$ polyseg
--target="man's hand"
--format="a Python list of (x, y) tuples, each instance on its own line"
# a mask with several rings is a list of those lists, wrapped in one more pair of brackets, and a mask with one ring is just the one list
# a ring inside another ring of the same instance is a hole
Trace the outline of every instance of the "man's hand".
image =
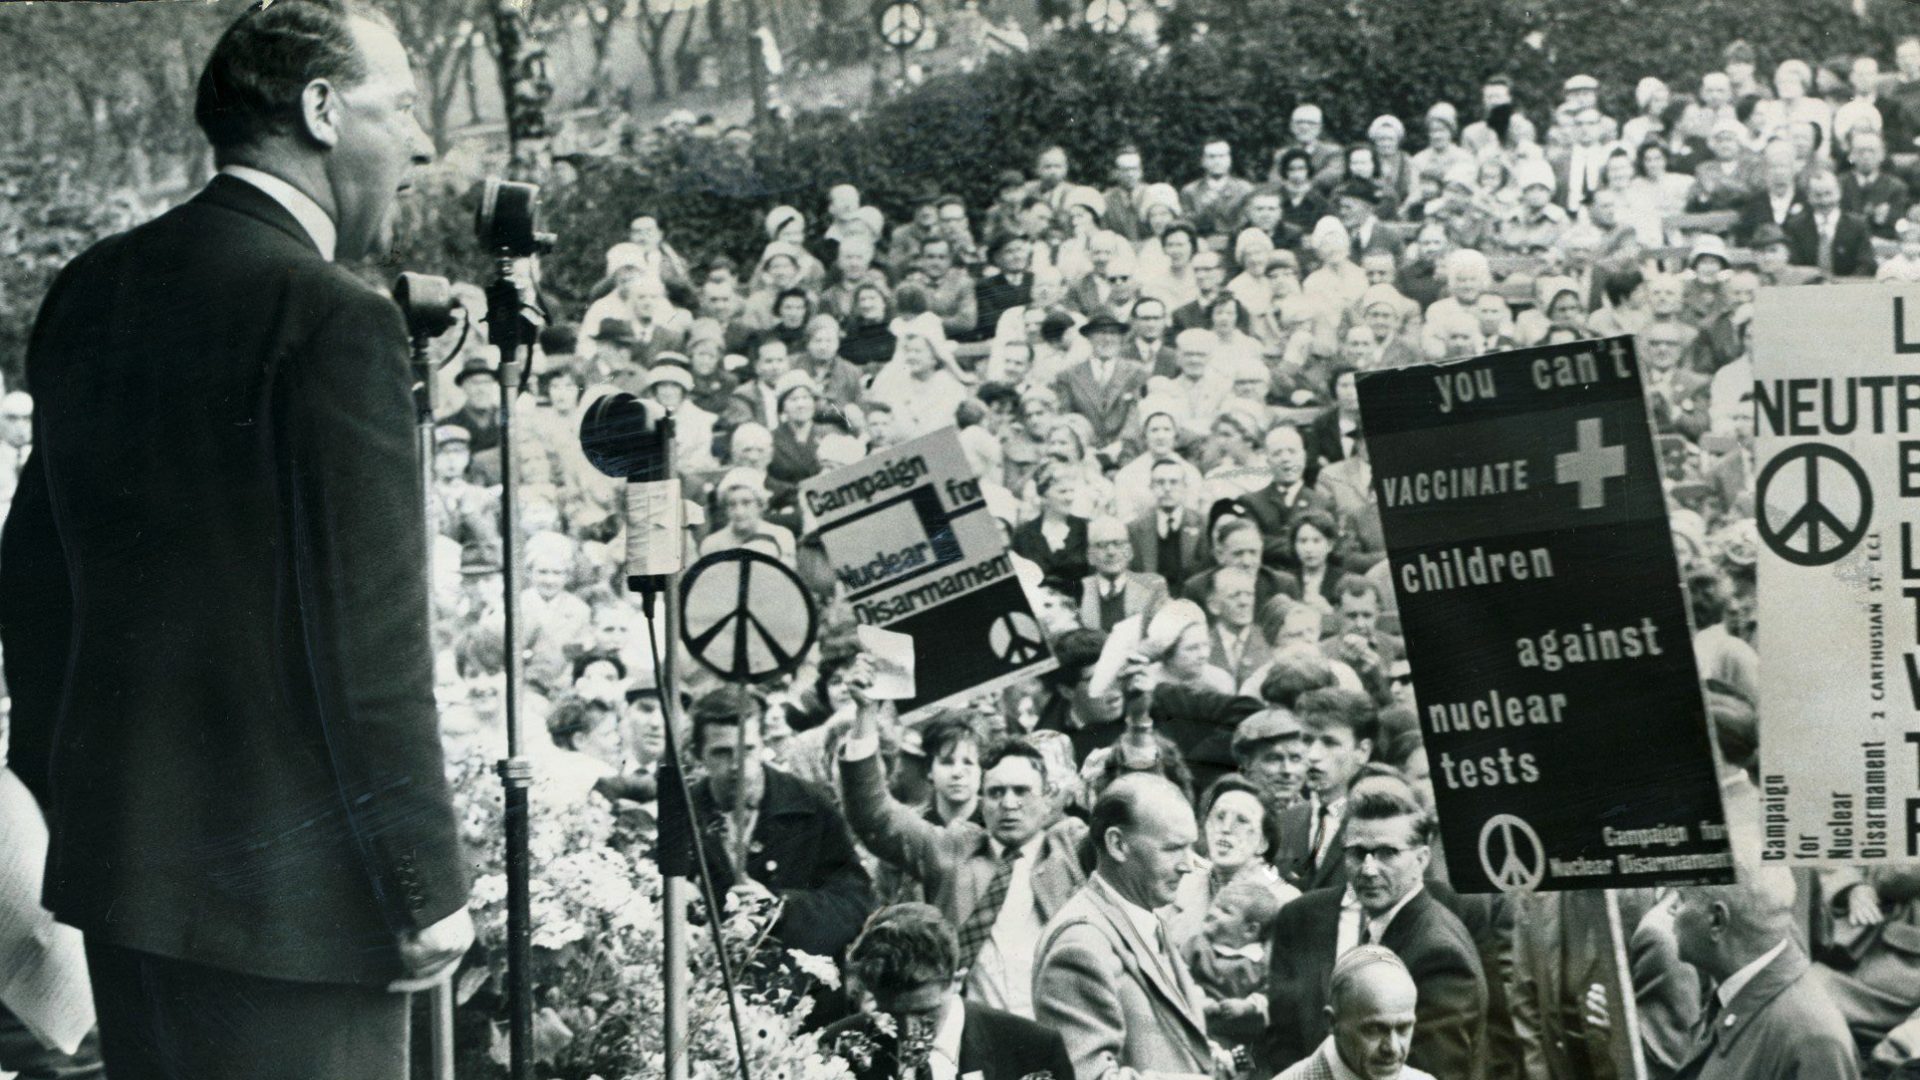
[(729, 895), (737, 897), (742, 908), (757, 908), (772, 904), (775, 898), (771, 891), (760, 882), (752, 879), (746, 879), (729, 888)]
[(1610, 1031), (1611, 1025), (1606, 989), (1603, 983), (1593, 982), (1589, 987), (1584, 1000), (1585, 1010), (1584, 1017), (1586, 1025), (1591, 1029), (1601, 1032)]
[(474, 942), (475, 928), (468, 910), (464, 906), (442, 920), (422, 930), (403, 933), (398, 942), (401, 961), (406, 974), (388, 985), (391, 992), (407, 992), (427, 989), (441, 982), (450, 975)]
[(1852, 886), (1848, 891), (1847, 900), (1848, 911), (1847, 920), (1850, 925), (1857, 927), (1867, 927), (1877, 925), (1884, 921), (1884, 916), (1879, 895), (1875, 887), (1871, 883), (1862, 882)]

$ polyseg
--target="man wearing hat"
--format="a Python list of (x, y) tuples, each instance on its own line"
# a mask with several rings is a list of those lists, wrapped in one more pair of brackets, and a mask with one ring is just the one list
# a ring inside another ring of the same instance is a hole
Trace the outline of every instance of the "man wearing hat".
[(1540, 255), (1553, 249), (1570, 219), (1568, 213), (1553, 202), (1555, 179), (1553, 167), (1537, 158), (1521, 162), (1516, 168), (1514, 184), (1521, 190), (1521, 200), (1512, 213), (1501, 225), (1499, 235), (1501, 247), (1509, 253), (1521, 255)]
[(1054, 385), (1064, 409), (1084, 415), (1094, 427), (1094, 450), (1114, 448), (1131, 423), (1149, 374), (1144, 365), (1126, 356), (1128, 327), (1103, 310), (1081, 327), (1080, 332), (1092, 347), (1092, 355), (1065, 370)]
[(427, 491), (429, 513), (436, 533), (459, 542), (463, 551), (476, 551), (483, 559), (498, 562), (501, 552), (498, 498), (486, 488), (472, 482), (468, 475), (471, 462), (471, 436), (465, 427), (443, 422), (434, 428), (434, 482)]
[(1297, 718), (1288, 708), (1270, 707), (1250, 715), (1235, 728), (1231, 741), (1231, 753), (1239, 772), (1258, 787), (1278, 807), (1284, 808), (1298, 800), (1305, 771), (1305, 764), (1300, 745), (1301, 727)]
[(472, 355), (465, 360), (455, 379), (455, 384), (461, 391), (465, 399), (460, 409), (445, 419), (444, 423), (462, 428), (468, 433), (472, 450), (475, 454), (499, 448), (501, 441), (499, 423), (500, 387), (494, 367), (482, 356)]
[(1569, 118), (1569, 145), (1548, 152), (1548, 158), (1557, 180), (1557, 201), (1569, 211), (1578, 211), (1585, 203), (1589, 195), (1600, 187), (1606, 160), (1612, 147), (1604, 144), (1605, 118), (1597, 108), (1585, 107), (1572, 112)]
[(1232, 174), (1232, 148), (1225, 139), (1211, 139), (1205, 145), (1201, 155), (1202, 176), (1184, 186), (1180, 192), (1182, 204), (1189, 220), (1202, 235), (1210, 237), (1227, 235), (1232, 227), (1238, 223), (1247, 200), (1254, 190), (1253, 184)]

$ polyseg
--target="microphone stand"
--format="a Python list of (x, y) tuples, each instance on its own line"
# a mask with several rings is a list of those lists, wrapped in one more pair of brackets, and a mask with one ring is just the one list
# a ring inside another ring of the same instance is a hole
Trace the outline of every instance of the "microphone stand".
[(514, 411), (537, 336), (536, 309), (511, 278), (514, 258), (503, 252), (496, 254), (496, 278), (486, 289), (490, 341), (499, 350), (502, 558), (504, 603), (504, 708), (508, 756), (496, 766), (504, 788), (505, 864), (507, 884), (510, 1077), (514, 1080), (532, 1080), (532, 973), (531, 968), (529, 791), (534, 767), (525, 753), (519, 713), (523, 681), (517, 560), (519, 546), (515, 513), (517, 492)]

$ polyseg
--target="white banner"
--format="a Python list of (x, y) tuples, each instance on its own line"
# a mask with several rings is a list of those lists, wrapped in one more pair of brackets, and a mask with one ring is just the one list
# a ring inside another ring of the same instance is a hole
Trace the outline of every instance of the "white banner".
[(1756, 523), (1762, 541), (1758, 555), (1758, 641), (1761, 657), (1760, 746), (1763, 858), (1788, 865), (1874, 865), (1920, 858), (1920, 515), (1920, 285), (1846, 286), (1765, 289), (1757, 301), (1753, 331), (1756, 431)]

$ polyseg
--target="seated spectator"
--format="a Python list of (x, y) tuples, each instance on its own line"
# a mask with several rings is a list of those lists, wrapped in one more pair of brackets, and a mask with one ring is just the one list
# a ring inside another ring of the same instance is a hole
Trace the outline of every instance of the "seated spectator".
[(895, 356), (874, 375), (868, 397), (890, 405), (893, 434), (902, 441), (954, 423), (955, 408), (969, 395), (953, 364), (951, 344), (938, 332), (937, 323), (934, 327), (916, 326), (901, 334)]
[(790, 564), (796, 555), (793, 533), (785, 527), (765, 520), (769, 504), (765, 474), (756, 469), (735, 467), (716, 484), (715, 495), (724, 516), (717, 526), (699, 545), (701, 555), (742, 547), (754, 549)]

